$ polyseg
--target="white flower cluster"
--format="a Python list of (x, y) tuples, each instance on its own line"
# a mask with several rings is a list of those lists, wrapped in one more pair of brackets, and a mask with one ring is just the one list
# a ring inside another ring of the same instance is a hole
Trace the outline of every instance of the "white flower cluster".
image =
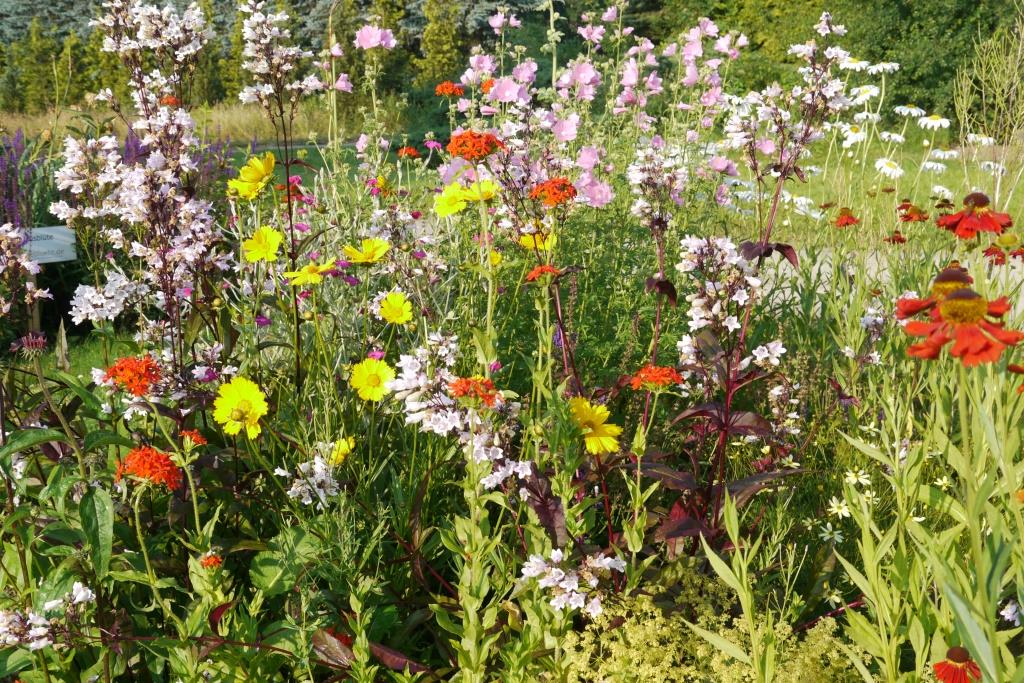
[(87, 320), (94, 322), (110, 321), (117, 317), (124, 309), (128, 301), (144, 296), (149, 290), (145, 284), (132, 282), (120, 272), (112, 270), (107, 272), (107, 281), (101, 290), (89, 285), (78, 285), (71, 302), (72, 321), (77, 325)]
[(777, 340), (764, 345), (756, 347), (752, 352), (754, 363), (763, 368), (778, 367), (780, 363), (781, 357), (787, 351), (782, 342)]
[(205, 16), (197, 4), (192, 2), (180, 16), (173, 6), (167, 5), (162, 8), (152, 5), (146, 5), (139, 1), (111, 0), (101, 5), (107, 11), (100, 19), (90, 22), (91, 26), (102, 28), (105, 34), (102, 50), (123, 54), (137, 53), (148, 50), (169, 56), (177, 62), (184, 62), (196, 55), (213, 34), (206, 24)]
[(405, 402), (406, 424), (418, 424), (421, 431), (445, 436), (464, 429), (463, 416), (456, 403), (447, 392), (447, 385), (456, 378), (451, 369), (455, 362), (458, 349), (457, 337), (444, 335), (435, 332), (428, 335), (427, 345), (418, 348), (411, 354), (402, 354), (397, 364), (400, 374), (385, 386), (395, 393), (395, 397)]
[[(301, 463), (298, 468), (287, 494), (290, 498), (297, 499), (304, 505), (314, 504), (318, 510), (325, 510), (330, 499), (338, 495), (340, 488), (334, 477), (332, 468), (321, 454), (317, 454), (312, 461)], [(276, 468), (275, 475), (285, 477), (293, 476), (284, 468)]]
[(680, 205), (683, 200), (682, 194), (688, 182), (687, 155), (681, 147), (675, 146), (666, 147), (661, 143), (652, 142), (638, 147), (634, 161), (627, 168), (626, 177), (635, 198), (630, 210), (632, 214), (644, 220), (652, 228), (656, 227), (663, 230), (667, 227), (671, 205)]
[(19, 288), (25, 287), (24, 302), (29, 305), (41, 298), (52, 298), (48, 290), (36, 288), (25, 276), (38, 273), (40, 269), (39, 265), (30, 259), (26, 246), (27, 236), (23, 231), (10, 223), (0, 224), (0, 283), (6, 279), (8, 283), (7, 287), (0, 286), (0, 318), (9, 313), (17, 296)]
[(553, 549), (548, 560), (537, 554), (531, 555), (522, 568), (523, 579), (536, 579), (538, 586), (548, 591), (552, 597), (549, 603), (553, 609), (560, 611), (567, 609), (582, 609), (594, 619), (602, 613), (602, 596), (598, 588), (602, 578), (606, 578), (614, 571), (625, 573), (625, 560), (600, 554), (586, 556), (577, 568), (565, 570), (565, 553), (559, 549)]
[(247, 0), (239, 5), (239, 11), (244, 15), (242, 35), (244, 43), (242, 67), (253, 76), (254, 83), (242, 89), (238, 96), (243, 103), (258, 102), (269, 110), (276, 97), (287, 97), (294, 105), (299, 95), (307, 95), (322, 91), (326, 86), (317, 76), (311, 75), (301, 78), (297, 75), (302, 61), (313, 54), (296, 46), (287, 44), (292, 36), (287, 26), (288, 14), (263, 11), (266, 3), (261, 0)]
[[(53, 624), (44, 616), (31, 611), (23, 612), (16, 610), (0, 610), (0, 648), (9, 647), (25, 647), (34, 652), (54, 644)], [(41, 612), (50, 612), (62, 607), (65, 609), (95, 601), (95, 594), (81, 582), (75, 582), (71, 591), (64, 597), (45, 603)]]
[(682, 248), (680, 260), (675, 269), (681, 273), (698, 275), (702, 281), (697, 283), (697, 290), (686, 297), (690, 305), (688, 312), (690, 332), (709, 327), (717, 331), (735, 332), (742, 326), (740, 322), (741, 309), (758, 296), (762, 283), (760, 279), (754, 276), (752, 264), (740, 254), (735, 244), (727, 238), (703, 238), (687, 236), (681, 240)]

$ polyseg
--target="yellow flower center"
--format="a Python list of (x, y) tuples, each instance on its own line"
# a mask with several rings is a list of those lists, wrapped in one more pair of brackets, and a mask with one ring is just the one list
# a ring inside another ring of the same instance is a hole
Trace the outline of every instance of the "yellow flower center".
[(974, 291), (967, 289), (960, 289), (950, 294), (939, 303), (939, 311), (945, 321), (961, 324), (976, 323), (983, 320), (988, 310), (988, 302)]
[(374, 374), (368, 376), (366, 380), (366, 385), (370, 387), (377, 387), (381, 385), (381, 376)]
[(231, 420), (237, 422), (242, 422), (246, 421), (252, 408), (251, 403), (247, 400), (241, 400), (238, 404), (232, 411), (230, 415)]
[(931, 296), (939, 300), (959, 290), (968, 288), (971, 283), (968, 275), (958, 268), (947, 268), (940, 273), (934, 281), (931, 291)]

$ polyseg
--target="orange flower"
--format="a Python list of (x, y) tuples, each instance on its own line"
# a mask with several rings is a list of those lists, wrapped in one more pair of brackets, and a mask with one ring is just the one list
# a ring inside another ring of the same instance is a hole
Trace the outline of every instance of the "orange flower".
[(142, 397), (147, 395), (154, 384), (160, 380), (160, 370), (155, 360), (150, 355), (139, 357), (126, 357), (119, 359), (106, 371), (105, 380), (112, 381), (115, 385), (137, 397)]
[(167, 94), (160, 98), (159, 103), (161, 105), (169, 107), (178, 107), (181, 105), (181, 101), (173, 95)]
[(1005, 228), (1012, 225), (1012, 218), (1007, 214), (995, 212), (990, 207), (990, 199), (982, 192), (972, 192), (966, 196), (963, 203), (964, 209), (956, 213), (940, 216), (937, 220), (938, 226), (952, 232), (960, 239), (970, 239), (975, 237), (978, 232), (991, 232), (997, 234), (1002, 233)]
[(182, 430), (179, 435), (183, 441), (189, 440), (195, 446), (199, 446), (206, 445), (208, 442), (206, 438), (201, 435), (201, 433), (196, 430)]
[(397, 150), (397, 154), (398, 158), (420, 158), (420, 154), (416, 148), (412, 146), (403, 146)]
[(909, 201), (909, 199), (905, 199), (897, 206), (897, 211), (901, 222), (925, 222), (928, 218), (928, 214), (914, 204)]
[[(1008, 364), (1007, 369), (1010, 373), (1017, 374), (1024, 374), (1024, 366), (1017, 364)], [(1017, 390), (1017, 393), (1024, 393), (1024, 385), (1020, 385)], [(1020, 502), (1024, 503), (1024, 499)]]
[(648, 364), (639, 370), (630, 380), (630, 386), (635, 390), (643, 389), (649, 391), (657, 391), (683, 382), (683, 378), (678, 371), (671, 367)]
[(150, 446), (142, 446), (130, 450), (123, 461), (118, 462), (114, 477), (115, 481), (120, 481), (125, 474), (149, 481), (155, 484), (166, 486), (170, 491), (174, 491), (182, 486), (182, 472), (171, 460), (168, 455)]
[(497, 404), (498, 394), (493, 382), (489, 379), (478, 375), (466, 378), (458, 378), (448, 384), (448, 388), (451, 395), (455, 398), (467, 398), (473, 400), (478, 399), (485, 405), (492, 408)]
[(526, 275), (526, 281), (531, 282), (535, 281), (546, 275), (560, 276), (561, 272), (559, 269), (552, 265), (544, 264), (534, 268)]
[(563, 177), (555, 177), (537, 184), (530, 190), (529, 197), (534, 200), (541, 200), (546, 207), (554, 207), (565, 203), (575, 198), (577, 194), (577, 190), (567, 178)]
[(199, 564), (206, 569), (216, 569), (222, 566), (223, 562), (223, 558), (219, 555), (211, 551), (203, 556)]
[(1009, 311), (1010, 306), (1006, 297), (989, 302), (972, 290), (964, 288), (951, 293), (930, 306), (930, 321), (909, 321), (904, 328), (912, 336), (925, 337), (924, 341), (910, 346), (907, 351), (910, 356), (925, 359), (935, 359), (948, 342), (953, 342), (950, 353), (968, 367), (984, 363), (997, 361), (1007, 346), (1015, 346), (1024, 340), (1024, 332), (1005, 330), (1000, 319)]
[(841, 208), (837, 217), (834, 221), (834, 225), (838, 228), (842, 228), (859, 224), (861, 220), (854, 216), (851, 209), (844, 207)]
[(978, 664), (971, 659), (970, 654), (964, 647), (952, 647), (947, 652), (945, 659), (933, 665), (936, 678), (942, 683), (969, 683), (976, 680), (980, 681), (982, 677)]
[(885, 242), (892, 244), (903, 244), (907, 242), (907, 238), (898, 230), (895, 230), (890, 237), (884, 239)]
[(461, 97), (464, 93), (464, 88), (460, 85), (456, 84), (451, 81), (445, 81), (435, 86), (435, 95), (439, 97)]
[(495, 81), (493, 78), (485, 79), (481, 84), (481, 91), (485, 94), (489, 94), (494, 85)]
[(461, 157), (468, 161), (477, 161), (485, 158), (500, 149), (506, 149), (505, 145), (495, 136), (490, 133), (483, 133), (470, 130), (453, 135), (447, 146), (447, 150), (452, 156)]

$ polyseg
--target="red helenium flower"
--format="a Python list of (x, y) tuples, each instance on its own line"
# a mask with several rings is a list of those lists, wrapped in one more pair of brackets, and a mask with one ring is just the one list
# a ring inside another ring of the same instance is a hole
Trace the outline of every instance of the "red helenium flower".
[(861, 220), (855, 217), (851, 209), (844, 207), (841, 208), (837, 217), (834, 221), (834, 225), (838, 228), (842, 228), (859, 224)]
[(968, 683), (981, 680), (981, 672), (977, 663), (972, 660), (968, 651), (961, 647), (952, 647), (948, 651), (944, 660), (933, 665), (936, 678), (942, 683)]
[(898, 205), (897, 210), (901, 222), (925, 222), (928, 218), (928, 214), (916, 205), (906, 199)]
[(895, 230), (890, 237), (884, 238), (883, 242), (884, 241), (891, 244), (903, 244), (907, 242), (907, 238), (898, 230)]
[(970, 239), (975, 237), (978, 232), (988, 232), (999, 234), (1006, 228), (1012, 226), (1012, 219), (1008, 214), (995, 212), (990, 207), (990, 200), (986, 194), (979, 192), (973, 192), (964, 198), (964, 209), (956, 213), (940, 216), (937, 220), (938, 226), (952, 232), (960, 239)]
[(971, 289), (958, 289), (930, 306), (930, 321), (909, 321), (904, 328), (912, 336), (925, 337), (924, 341), (908, 347), (908, 355), (924, 359), (935, 359), (948, 343), (953, 342), (950, 353), (968, 367), (984, 363), (997, 361), (1007, 346), (1015, 346), (1024, 340), (1024, 333), (1005, 329), (1000, 319), (1009, 311), (1010, 306), (1006, 296), (989, 302)]

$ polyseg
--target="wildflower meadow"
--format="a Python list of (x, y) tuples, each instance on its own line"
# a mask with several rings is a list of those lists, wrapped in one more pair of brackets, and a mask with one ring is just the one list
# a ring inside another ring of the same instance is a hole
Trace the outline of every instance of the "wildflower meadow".
[[(28, 80), (45, 25), (2, 52), (0, 130), (0, 680), (24, 683), (143, 681), (783, 682), (1024, 683), (1024, 242), (1015, 223), (1024, 213), (1024, 10), (1007, 2), (997, 28), (948, 13), (952, 67), (939, 40), (908, 53), (914, 67), (855, 53), (860, 13), (820, 11), (784, 30), (798, 39), (779, 50), (710, 14), (655, 40), (643, 34), (649, 4), (488, 6), (475, 33), (462, 32), (462, 17), (481, 8), (426, 0), (416, 56), (400, 5), (338, 2), (304, 16), (270, 0), (241, 0), (225, 17), (208, 2), (157, 7), (142, 0), (105, 0), (89, 23), (94, 68), (75, 70), (74, 46), (41, 58), (53, 71)], [(213, 75), (233, 101), (210, 108)], [(237, 118), (230, 135), (208, 122)], [(229, 44), (214, 29), (235, 22)]]

